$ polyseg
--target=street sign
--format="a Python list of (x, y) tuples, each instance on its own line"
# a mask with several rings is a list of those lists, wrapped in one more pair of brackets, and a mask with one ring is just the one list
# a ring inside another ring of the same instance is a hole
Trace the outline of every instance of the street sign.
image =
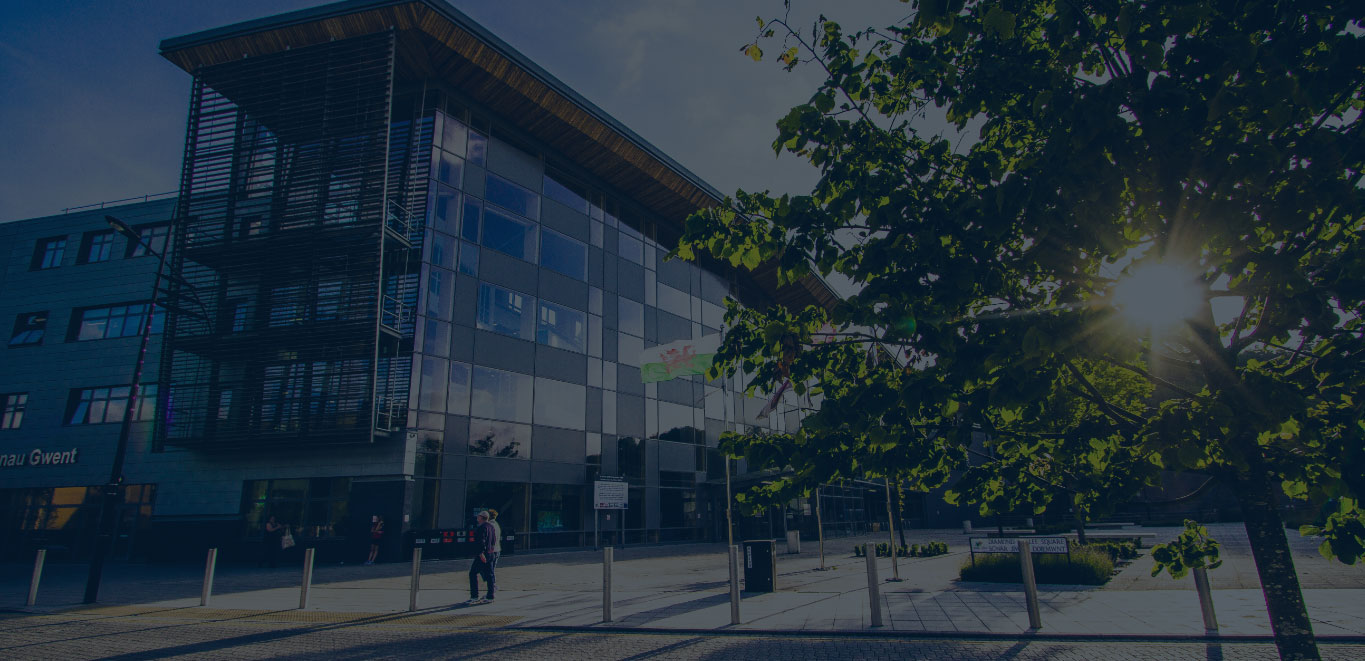
[(1023, 539), (1029, 542), (1032, 553), (1062, 554), (1070, 553), (1066, 537), (1036, 537), (1014, 538), (991, 537), (989, 538), (970, 538), (971, 553), (1019, 553), (1018, 540)]
[(594, 508), (599, 510), (604, 509), (626, 509), (628, 505), (628, 486), (626, 482), (617, 480), (596, 480), (594, 484)]

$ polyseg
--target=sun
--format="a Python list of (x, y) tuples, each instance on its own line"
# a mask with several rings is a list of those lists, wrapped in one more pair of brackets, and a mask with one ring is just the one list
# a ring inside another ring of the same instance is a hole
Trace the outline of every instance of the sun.
[(1204, 288), (1195, 274), (1185, 266), (1173, 263), (1153, 262), (1136, 267), (1115, 284), (1112, 295), (1114, 305), (1122, 315), (1137, 327), (1149, 330), (1154, 333), (1165, 333), (1174, 330), (1198, 313), (1205, 301)]

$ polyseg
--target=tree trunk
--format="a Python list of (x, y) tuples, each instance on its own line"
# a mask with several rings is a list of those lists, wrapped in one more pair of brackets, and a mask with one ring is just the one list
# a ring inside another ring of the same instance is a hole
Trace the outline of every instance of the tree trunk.
[(1075, 511), (1075, 527), (1077, 534), (1077, 543), (1080, 545), (1086, 545), (1085, 516), (1085, 509), (1076, 506)]
[(1287, 538), (1271, 482), (1263, 467), (1254, 462), (1250, 471), (1237, 477), (1235, 486), (1262, 589), (1276, 644), (1282, 660), (1320, 660), (1311, 624), (1306, 609)]
[(905, 536), (905, 520), (903, 516), (903, 491), (902, 487), (898, 482), (896, 489), (894, 499), (894, 513), (899, 539), (900, 546), (909, 548)]

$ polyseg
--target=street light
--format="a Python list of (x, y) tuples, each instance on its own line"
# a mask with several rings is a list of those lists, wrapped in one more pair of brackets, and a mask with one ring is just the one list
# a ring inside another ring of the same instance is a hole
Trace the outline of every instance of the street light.
[(124, 476), (123, 471), (127, 447), (132, 423), (137, 414), (142, 374), (166, 258), (165, 247), (159, 251), (143, 240), (139, 232), (113, 216), (106, 215), (105, 219), (112, 228), (129, 239), (138, 243), (150, 253), (157, 255), (158, 261), (151, 295), (140, 333), (140, 345), (130, 386), (128, 403), (122, 420), (109, 479), (102, 489), (102, 500), (98, 531), (84, 595), (84, 603), (96, 603), (104, 565), (112, 545), (117, 526), (117, 513)]

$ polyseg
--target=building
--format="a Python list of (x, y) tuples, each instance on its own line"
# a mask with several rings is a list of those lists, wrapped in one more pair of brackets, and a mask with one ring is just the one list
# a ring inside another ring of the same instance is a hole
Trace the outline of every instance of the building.
[[(724, 538), (723, 465), (714, 449), (726, 425), (795, 426), (795, 411), (758, 420), (764, 402), (694, 377), (642, 384), (639, 358), (648, 347), (719, 333), (727, 296), (747, 305), (832, 303), (835, 295), (815, 277), (779, 288), (775, 276), (664, 260), (688, 213), (721, 199), (718, 192), (442, 0), (353, 0), (165, 40), (160, 52), (193, 79), (180, 190), (171, 198), (0, 225), (5, 254), (0, 313), (15, 320), (0, 383), (5, 408), (0, 433), (1, 515), (10, 557), (44, 544), (82, 556), (99, 484), (106, 481), (138, 340), (135, 319), (146, 313), (157, 257), (108, 229), (103, 215), (115, 214), (168, 254), (168, 281), (147, 368), (148, 399), (139, 409), (127, 463), (119, 553), (192, 558), (209, 545), (240, 554), (254, 552), (265, 516), (275, 515), (326, 559), (363, 556), (374, 517), (386, 520), (385, 555), (396, 558), (409, 532), (466, 527), (474, 510), (493, 506), (521, 549), (590, 546), (599, 531), (627, 543)], [(591, 484), (602, 475), (626, 479), (631, 507), (610, 519), (593, 516)]]

